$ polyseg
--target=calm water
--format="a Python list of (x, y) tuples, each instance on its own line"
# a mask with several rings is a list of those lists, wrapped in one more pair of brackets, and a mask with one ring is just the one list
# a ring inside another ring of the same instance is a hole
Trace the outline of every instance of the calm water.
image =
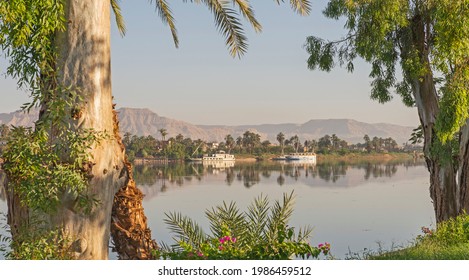
[[(430, 226), (434, 224), (434, 215), (428, 189), (428, 172), (422, 162), (412, 162), (346, 164), (295, 164), (267, 162), (258, 163), (241, 163), (216, 165), (190, 164), (153, 165), (135, 166), (135, 179), (138, 185), (145, 194), (144, 206), (153, 235), (159, 242), (172, 243), (172, 236), (163, 221), (165, 212), (177, 211), (194, 219), (204, 228), (208, 230), (208, 222), (204, 215), (204, 210), (225, 202), (235, 201), (242, 210), (261, 194), (267, 195), (272, 201), (282, 198), (283, 193), (294, 191), (296, 196), (295, 211), (289, 224), (296, 227), (310, 225), (314, 227), (311, 245), (329, 241), (332, 246), (332, 254), (338, 258), (345, 258), (348, 252), (361, 252), (364, 248), (377, 250), (379, 242), (385, 249), (395, 245), (405, 245), (419, 234), (421, 226)], [(3, 194), (0, 190), (0, 212), (7, 212)]]

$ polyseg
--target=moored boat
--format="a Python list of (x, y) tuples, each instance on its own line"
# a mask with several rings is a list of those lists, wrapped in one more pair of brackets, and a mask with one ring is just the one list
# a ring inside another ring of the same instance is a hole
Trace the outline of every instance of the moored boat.
[(284, 160), (287, 160), (287, 157), (284, 155), (280, 155), (282, 156), (278, 156), (271, 159), (273, 160), (278, 161)]
[(202, 158), (202, 161), (234, 161), (235, 159), (234, 155), (225, 153), (224, 151), (219, 151), (216, 153), (208, 155), (204, 155)]
[(292, 153), (286, 156), (286, 160), (290, 160), (289, 161), (293, 160), (308, 161), (314, 163), (316, 163), (316, 154), (311, 152), (305, 152), (301, 153)]

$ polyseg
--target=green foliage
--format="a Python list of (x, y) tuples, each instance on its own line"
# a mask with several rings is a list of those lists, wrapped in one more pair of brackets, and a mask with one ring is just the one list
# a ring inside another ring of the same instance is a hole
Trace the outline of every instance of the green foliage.
[(64, 31), (65, 25), (63, 1), (59, 0), (13, 0), (11, 1), (0, 1), (0, 47), (9, 59), (9, 65), (7, 68), (7, 73), (18, 81), (18, 86), (28, 89), (38, 90), (40, 85), (39, 77), (41, 73), (49, 73), (52, 69), (52, 62), (55, 58), (54, 51), (54, 36), (57, 31)]
[(460, 243), (469, 243), (469, 216), (465, 214), (448, 220), (443, 223), (438, 224), (437, 230), (433, 233), (429, 234), (428, 238), (442, 244), (449, 245), (454, 245)]
[[(13, 239), (9, 236), (4, 236), (0, 235), (0, 243), (4, 243), (0, 248), (0, 252), (4, 253), (5, 259), (16, 260), (69, 260), (73, 259), (71, 239), (66, 236), (62, 229), (45, 230), (44, 224), (34, 219), (30, 220), (28, 225), (23, 225)], [(9, 230), (7, 226), (4, 227)]]
[(206, 216), (210, 222), (211, 234), (205, 234), (199, 226), (189, 218), (177, 213), (166, 214), (165, 222), (176, 236), (174, 240), (178, 243), (170, 247), (164, 244), (162, 250), (156, 253), (159, 258), (180, 259), (252, 259), (256, 260), (269, 259), (289, 259), (295, 256), (305, 258), (317, 258), (321, 252), (327, 255), (331, 246), (327, 243), (317, 247), (313, 247), (307, 243), (312, 231), (310, 227), (300, 229), (295, 235), (295, 229), (287, 225), (293, 211), (293, 193), (288, 195), (284, 193), (283, 202), (276, 201), (273, 205), (269, 205), (267, 197), (261, 196), (254, 200), (246, 212), (241, 212), (233, 202), (229, 204), (224, 203), (221, 205), (206, 211)]
[(434, 159), (438, 159), (443, 166), (447, 166), (451, 164), (457, 164), (458, 160), (459, 150), (459, 142), (457, 137), (443, 143), (438, 139), (434, 141), (430, 149), (430, 155), (428, 155)]
[[(424, 90), (415, 84), (425, 76), (441, 75), (433, 80), (442, 83), (436, 98), (440, 100), (435, 131), (442, 144), (452, 140), (469, 117), (468, 81), (469, 77), (469, 53), (469, 1), (433, 0), (429, 1), (419, 0), (414, 1), (404, 0), (329, 0), (324, 13), (326, 17), (334, 19), (345, 18), (346, 35), (342, 39), (335, 41), (328, 41), (312, 36), (307, 38), (305, 45), (306, 50), (309, 54), (308, 67), (312, 70), (318, 69), (329, 72), (336, 65), (336, 61), (350, 71), (354, 70), (353, 61), (359, 56), (372, 65), (370, 75), (372, 79), (371, 98), (383, 103), (392, 99), (391, 89), (395, 89), (405, 105), (415, 106), (415, 94), (420, 95), (419, 91)], [(431, 89), (421, 95), (434, 95)], [(398, 66), (402, 69), (402, 75), (397, 74)], [(425, 108), (430, 110), (435, 108)]]
[(87, 181), (86, 173), (82, 171), (84, 164), (90, 162), (90, 156), (87, 151), (96, 140), (96, 133), (89, 131), (68, 136), (70, 154), (74, 161), (63, 161), (60, 156), (60, 152), (63, 148), (61, 144), (51, 142), (50, 135), (43, 129), (33, 131), (31, 128), (13, 127), (9, 135), (9, 139), (3, 155), (5, 160), (3, 167), (9, 178), (9, 185), (17, 192), (23, 205), (46, 212), (55, 211), (64, 195), (68, 195), (76, 204), (77, 208), (84, 208), (88, 213), (96, 201), (86, 195)]
[(461, 127), (465, 124), (469, 116), (469, 93), (468, 89), (469, 73), (469, 68), (465, 67), (456, 69), (457, 73), (450, 75), (453, 77), (448, 78), (447, 84), (441, 89), (442, 95), (440, 103), (440, 111), (435, 125), (438, 138), (444, 143), (451, 140), (459, 131)]

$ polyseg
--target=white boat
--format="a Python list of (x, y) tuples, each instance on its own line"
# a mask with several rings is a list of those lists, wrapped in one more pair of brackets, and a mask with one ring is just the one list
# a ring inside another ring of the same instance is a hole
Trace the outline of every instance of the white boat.
[(202, 161), (235, 161), (235, 159), (234, 155), (225, 153), (224, 151), (219, 151), (216, 153), (208, 155), (204, 155), (202, 158)]
[(314, 163), (316, 163), (316, 154), (314, 153), (308, 152), (305, 152), (301, 153), (292, 153), (286, 156), (286, 159), (290, 161), (293, 160), (308, 161)]

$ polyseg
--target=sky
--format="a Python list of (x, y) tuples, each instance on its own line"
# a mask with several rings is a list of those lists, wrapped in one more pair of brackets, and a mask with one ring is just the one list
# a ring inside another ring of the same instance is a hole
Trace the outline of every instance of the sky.
[[(369, 99), (370, 91), (369, 65), (360, 61), (355, 64), (355, 72), (351, 74), (338, 67), (328, 73), (308, 70), (306, 62), (308, 55), (303, 46), (307, 36), (313, 35), (328, 39), (339, 39), (344, 35), (343, 22), (327, 19), (321, 14), (327, 0), (312, 0), (312, 14), (304, 18), (291, 10), (288, 1), (280, 6), (273, 0), (251, 0), (257, 18), (264, 30), (258, 34), (245, 22), (244, 28), (249, 42), (248, 52), (240, 59), (231, 57), (222, 37), (215, 26), (213, 16), (205, 6), (181, 1), (169, 1), (175, 17), (180, 41), (180, 47), (175, 49), (169, 28), (162, 23), (150, 1), (136, 1), (122, 0), (121, 5), (128, 32), (123, 39), (112, 24), (112, 78), (113, 94), (118, 107), (147, 108), (162, 116), (197, 124), (239, 125), (248, 124), (301, 123), (313, 119), (330, 119), (347, 118), (370, 123), (390, 123), (416, 127), (419, 123), (416, 108), (406, 108), (397, 95), (390, 103), (382, 104)], [(13, 112), (28, 100), (28, 94), (16, 89), (16, 82), (2, 76), (0, 80), (0, 112)], [(0, 59), (0, 75), (5, 73), (5, 60)]]

